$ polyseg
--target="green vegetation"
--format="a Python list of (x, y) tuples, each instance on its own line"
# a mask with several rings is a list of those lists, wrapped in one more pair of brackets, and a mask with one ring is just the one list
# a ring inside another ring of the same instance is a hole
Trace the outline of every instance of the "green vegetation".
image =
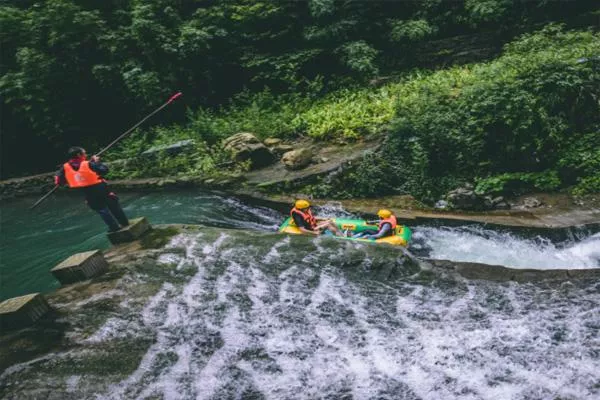
[[(189, 175), (202, 176), (237, 173), (248, 166), (231, 163), (218, 144), (226, 137), (241, 131), (255, 132), (259, 137), (309, 138), (342, 143), (373, 136), (385, 141), (383, 149), (346, 168), (344, 172), (304, 188), (317, 196), (350, 197), (409, 192), (424, 201), (434, 201), (445, 192), (468, 180), (482, 193), (505, 194), (572, 187), (575, 194), (594, 192), (600, 187), (600, 145), (599, 74), (600, 36), (583, 21), (597, 21), (594, 2), (582, 0), (564, 4), (539, 0), (525, 2), (501, 0), (472, 1), (373, 2), (250, 0), (200, 2), (189, 0), (135, 0), (92, 2), (86, 0), (0, 1), (0, 21), (2, 120), (2, 174), (11, 175), (45, 170), (62, 161), (65, 148), (78, 143), (93, 152), (180, 88), (185, 97), (151, 121), (160, 126), (140, 131), (107, 154), (106, 160), (129, 160), (113, 164), (113, 178)], [(194, 139), (194, 145), (176, 156), (164, 154), (141, 156), (142, 152), (156, 145), (170, 144), (183, 139)], [(551, 22), (564, 20), (577, 30)], [(31, 149), (43, 148), (45, 152), (31, 156)], [(577, 62), (585, 56), (592, 61)]]
[[(67, 148), (77, 143), (92, 151), (107, 143), (178, 89), (185, 93), (180, 101), (152, 120), (151, 124), (185, 123), (185, 106), (192, 110), (202, 107), (206, 116), (229, 104), (229, 100), (239, 92), (256, 93), (267, 87), (275, 94), (296, 93), (304, 98), (310, 93), (322, 95), (343, 89), (349, 90), (338, 101), (324, 100), (327, 108), (319, 109), (317, 104), (300, 118), (288, 118), (292, 109), (279, 102), (266, 112), (276, 111), (287, 118), (271, 119), (270, 132), (300, 132), (320, 137), (340, 132), (351, 137), (372, 130), (362, 124), (362, 117), (377, 124), (394, 114), (388, 104), (366, 104), (353, 109), (365, 96), (377, 103), (379, 94), (348, 89), (382, 76), (394, 75), (419, 66), (436, 67), (431, 56), (444, 65), (456, 59), (474, 61), (494, 54), (518, 33), (538, 29), (537, 24), (558, 20), (579, 21), (579, 17), (597, 8), (595, 2), (588, 0), (571, 1), (566, 8), (563, 3), (544, 0), (521, 1), (505, 0), (415, 1), (411, 2), (314, 0), (300, 1), (274, 0), (105, 0), (1, 0), (0, 5), (0, 93), (2, 101), (2, 176), (46, 171), (61, 161)], [(439, 44), (445, 40), (459, 37), (466, 39), (471, 47), (464, 49), (459, 38), (449, 48)], [(23, 157), (24, 148), (44, 149), (32, 157)], [(226, 123), (229, 134), (234, 130), (236, 117)], [(323, 122), (329, 112), (343, 119)], [(254, 117), (260, 119), (265, 110), (254, 108)], [(225, 131), (225, 126), (211, 125), (209, 130)], [(204, 123), (217, 124), (219, 120), (208, 118)], [(314, 82), (320, 82), (321, 91), (315, 92)]]
[[(435, 72), (414, 71), (379, 88), (357, 86), (336, 91), (323, 96), (294, 94), (276, 95), (267, 90), (251, 95), (245, 92), (217, 112), (200, 109), (190, 115), (189, 128), (168, 130), (161, 129), (133, 137), (122, 148), (133, 153), (121, 153), (123, 157), (131, 156), (152, 144), (163, 144), (190, 137), (201, 143), (195, 154), (200, 158), (174, 157), (162, 171), (166, 173), (199, 171), (207, 173), (217, 160), (226, 159), (215, 145), (224, 137), (240, 131), (252, 131), (262, 137), (277, 136), (286, 138), (307, 135), (315, 139), (356, 140), (370, 134), (386, 136), (384, 148), (380, 153), (367, 155), (363, 161), (332, 180), (313, 185), (307, 189), (317, 196), (340, 197), (368, 196), (395, 193), (410, 193), (431, 202), (463, 181), (477, 181), (477, 192), (493, 194), (515, 194), (533, 190), (552, 190), (573, 185), (578, 194), (598, 191), (600, 164), (600, 109), (598, 103), (600, 92), (600, 71), (594, 62), (577, 63), (578, 58), (600, 53), (600, 35), (587, 31), (567, 31), (556, 25), (549, 25), (541, 31), (525, 35), (506, 46), (503, 55), (494, 61), (451, 68)], [(311, 85), (316, 94), (322, 87), (318, 80)]]

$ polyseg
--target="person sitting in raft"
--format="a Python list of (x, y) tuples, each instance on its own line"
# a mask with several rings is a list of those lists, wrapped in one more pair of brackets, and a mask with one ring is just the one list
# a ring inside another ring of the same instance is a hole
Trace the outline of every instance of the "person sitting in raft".
[(298, 200), (295, 202), (295, 206), (291, 211), (291, 216), (295, 224), (302, 232), (319, 236), (329, 230), (338, 236), (343, 236), (335, 224), (331, 219), (327, 219), (317, 218), (312, 215), (310, 203), (306, 200)]
[(379, 239), (384, 237), (394, 235), (397, 224), (396, 218), (390, 210), (384, 209), (380, 209), (377, 214), (379, 218), (378, 229), (377, 231), (373, 230), (367, 230), (356, 234), (351, 237), (354, 238), (367, 239), (374, 240)]
[(85, 149), (78, 147), (71, 147), (68, 152), (70, 160), (64, 164), (54, 177), (56, 186), (67, 184), (70, 188), (74, 188), (79, 191), (83, 192), (88, 206), (99, 214), (108, 227), (110, 232), (118, 231), (122, 227), (128, 226), (129, 222), (120, 205), (117, 197), (114, 193), (110, 191), (103, 177), (108, 173), (108, 168), (105, 164), (101, 163), (99, 157), (93, 155), (88, 162)]

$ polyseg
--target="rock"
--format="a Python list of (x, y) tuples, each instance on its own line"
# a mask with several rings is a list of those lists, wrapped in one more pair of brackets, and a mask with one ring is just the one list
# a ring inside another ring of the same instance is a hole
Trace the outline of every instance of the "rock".
[(259, 168), (269, 165), (275, 161), (275, 158), (272, 152), (264, 145), (251, 133), (238, 133), (226, 139), (222, 142), (223, 148), (230, 153), (233, 160), (239, 162), (250, 160), (253, 168)]
[(33, 324), (50, 310), (50, 308), (44, 297), (39, 293), (34, 293), (23, 296), (8, 299), (0, 303), (0, 327), (2, 331), (17, 329)]
[(503, 201), (494, 205), (494, 208), (499, 209), (501, 209), (506, 210), (511, 208), (509, 204), (507, 202)]
[(528, 197), (523, 200), (523, 204), (525, 208), (536, 208), (541, 206), (542, 204), (543, 203), (536, 198), (534, 197)]
[(468, 210), (475, 210), (479, 211), (484, 210), (490, 210), (494, 208), (497, 203), (501, 203), (504, 199), (500, 197), (493, 198), (489, 196), (478, 195), (474, 190), (474, 186), (470, 183), (467, 183), (462, 186), (449, 192), (448, 193), (445, 198), (453, 208)]
[(111, 232), (107, 234), (109, 241), (113, 244), (118, 244), (130, 242), (138, 239), (139, 238), (152, 228), (148, 221), (145, 217), (141, 217), (130, 220), (130, 225), (120, 230), (115, 232)]
[(277, 145), (281, 143), (282, 141), (281, 139), (277, 138), (268, 138), (263, 141), (264, 145), (268, 147), (272, 147)]
[(50, 271), (61, 284), (67, 284), (85, 280), (103, 273), (108, 270), (108, 264), (99, 250), (87, 251), (89, 252), (78, 253), (71, 256), (63, 261)]
[(184, 152), (193, 150), (194, 145), (195, 143), (193, 139), (190, 139), (177, 142), (172, 144), (153, 147), (141, 153), (141, 156), (145, 158), (152, 158), (156, 157), (161, 154), (166, 154), (170, 156), (173, 156)]
[(443, 200), (440, 200), (436, 202), (434, 206), (437, 209), (447, 209), (449, 205), (447, 201)]
[(309, 165), (312, 159), (312, 151), (307, 148), (302, 148), (287, 152), (284, 154), (281, 160), (287, 169), (292, 170), (296, 170), (304, 168)]
[(466, 210), (473, 209), (479, 209), (483, 208), (483, 199), (479, 198), (473, 191), (465, 188), (459, 188), (452, 191), (447, 194), (446, 199), (453, 207)]
[(271, 147), (271, 151), (277, 155), (281, 155), (287, 152), (294, 150), (294, 146), (292, 145), (284, 144), (280, 144), (276, 146), (272, 148)]
[(492, 196), (485, 196), (483, 199), (483, 204), (486, 209), (489, 209), (493, 208), (494, 204), (493, 203), (493, 199), (490, 197)]

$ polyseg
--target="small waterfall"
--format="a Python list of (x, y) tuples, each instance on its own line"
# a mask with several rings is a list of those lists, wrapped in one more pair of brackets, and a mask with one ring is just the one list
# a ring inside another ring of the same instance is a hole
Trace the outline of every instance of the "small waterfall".
[(565, 240), (561, 242), (554, 242), (547, 238), (540, 236), (525, 238), (509, 232), (503, 232), (484, 228), (480, 226), (446, 227), (431, 227), (422, 226), (414, 228), (413, 242), (412, 247), (418, 254), (437, 259), (446, 259), (456, 261), (475, 262), (500, 265), (517, 268), (556, 269), (600, 268), (600, 233), (593, 234), (578, 240), (574, 238)]

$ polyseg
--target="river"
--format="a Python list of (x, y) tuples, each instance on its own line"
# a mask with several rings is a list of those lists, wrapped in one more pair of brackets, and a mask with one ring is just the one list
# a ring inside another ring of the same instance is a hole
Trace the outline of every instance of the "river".
[[(106, 249), (109, 245), (102, 221), (86, 207), (78, 196), (53, 196), (34, 211), (28, 208), (36, 199), (21, 199), (3, 202), (0, 213), (0, 300), (31, 292), (44, 292), (60, 287), (49, 272), (52, 267), (73, 253), (97, 248)], [(434, 226), (430, 225), (413, 226), (414, 240), (411, 249), (417, 255), (435, 258), (503, 265), (519, 268), (587, 268), (600, 267), (600, 233), (587, 229), (572, 229), (550, 237), (529, 232), (492, 229), (477, 225)], [(285, 217), (281, 212), (254, 204), (250, 205), (231, 197), (205, 192), (183, 191), (139, 194), (130, 192), (122, 196), (123, 207), (130, 216), (146, 216), (154, 224), (171, 223), (199, 224), (216, 227), (235, 228), (264, 232), (274, 232)], [(320, 210), (322, 216), (352, 216), (333, 204)]]
[[(189, 223), (209, 226), (194, 233), (177, 235), (155, 261), (140, 261), (138, 269), (122, 278), (104, 299), (92, 299), (80, 305), (82, 322), (69, 321), (68, 345), (27, 363), (15, 364), (0, 375), (0, 395), (7, 398), (202, 399), (591, 399), (600, 396), (600, 282), (529, 283), (473, 281), (443, 274), (419, 274), (418, 267), (403, 261), (402, 253), (393, 248), (332, 239), (278, 235), (274, 230), (285, 215), (278, 211), (211, 193), (190, 191), (175, 193), (128, 194), (122, 197), (127, 212), (132, 216), (145, 215), (154, 223)], [(24, 200), (2, 204), (2, 295), (8, 297), (34, 290), (48, 291), (57, 286), (48, 272), (54, 263), (75, 251), (108, 246), (101, 221), (73, 197), (54, 197), (38, 211), (30, 212)], [(598, 268), (600, 234), (592, 230), (572, 230), (546, 236), (538, 233), (490, 229), (480, 225), (414, 225), (413, 253), (423, 256), (541, 268)], [(333, 204), (320, 212), (327, 215), (348, 215)], [(148, 295), (132, 289), (142, 284), (157, 288)], [(94, 301), (104, 305), (91, 313), (85, 309)]]

